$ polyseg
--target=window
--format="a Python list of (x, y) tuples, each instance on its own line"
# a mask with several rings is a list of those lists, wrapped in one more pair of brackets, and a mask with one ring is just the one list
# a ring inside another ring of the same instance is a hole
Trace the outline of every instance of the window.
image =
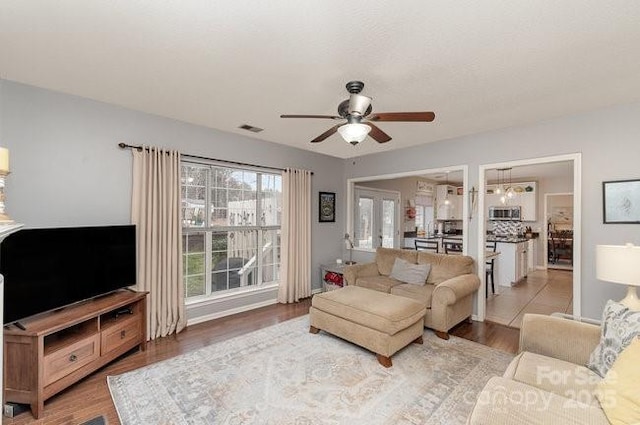
[(279, 279), (280, 263), (280, 233), (282, 194), (282, 175), (213, 165), (183, 162), (181, 173), (182, 186), (183, 258), (185, 297), (189, 299), (205, 297), (225, 291), (237, 291), (275, 282)]
[(375, 190), (356, 187), (355, 191), (356, 201), (356, 210), (354, 216), (354, 246), (366, 249), (375, 249), (379, 246), (391, 248), (398, 246), (398, 237), (399, 233), (398, 224), (400, 196), (397, 192), (392, 192)]
[(415, 225), (418, 232), (425, 232), (432, 233), (434, 229), (434, 211), (433, 206), (420, 205), (416, 204), (416, 212)]

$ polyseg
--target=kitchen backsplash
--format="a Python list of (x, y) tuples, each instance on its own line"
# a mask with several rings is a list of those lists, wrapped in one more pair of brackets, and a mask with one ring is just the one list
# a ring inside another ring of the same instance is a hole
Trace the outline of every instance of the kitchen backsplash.
[(493, 226), (493, 233), (497, 235), (515, 235), (522, 234), (524, 229), (522, 222), (518, 221), (492, 221), (490, 222)]

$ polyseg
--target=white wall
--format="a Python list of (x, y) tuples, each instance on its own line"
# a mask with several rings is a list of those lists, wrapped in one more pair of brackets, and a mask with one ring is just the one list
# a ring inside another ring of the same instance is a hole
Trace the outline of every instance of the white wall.
[[(524, 126), (492, 131), (390, 152), (365, 156), (345, 161), (346, 177), (351, 178), (388, 174), (463, 164), (469, 165), (469, 186), (479, 187), (479, 165), (573, 153), (582, 153), (582, 267), (581, 300), (583, 316), (598, 318), (607, 299), (622, 299), (626, 289), (620, 285), (601, 282), (595, 279), (595, 244), (606, 244), (640, 243), (640, 225), (604, 224), (602, 220), (602, 181), (611, 180), (639, 178), (640, 144), (637, 139), (640, 134), (640, 103), (612, 107)], [(477, 242), (478, 223), (476, 216), (469, 224), (469, 249), (472, 256), (477, 257)], [(360, 254), (353, 257), (365, 260), (371, 256)]]
[(343, 163), (335, 158), (302, 150), (130, 110), (116, 106), (7, 81), (0, 79), (0, 145), (10, 149), (12, 174), (7, 179), (7, 210), (14, 220), (25, 223), (27, 227), (44, 227), (130, 223), (131, 169), (131, 152), (117, 147), (117, 142), (124, 141), (130, 144), (146, 144), (175, 149), (188, 154), (276, 167), (295, 167), (314, 171), (312, 203), (312, 279), (314, 287), (320, 288), (319, 264), (335, 259), (343, 244), (343, 209), (338, 209), (336, 223), (318, 223), (318, 191), (337, 192), (337, 206), (343, 204)]

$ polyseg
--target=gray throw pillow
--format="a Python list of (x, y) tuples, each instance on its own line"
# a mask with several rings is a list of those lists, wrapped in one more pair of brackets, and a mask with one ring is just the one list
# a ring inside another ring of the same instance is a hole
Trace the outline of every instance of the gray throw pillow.
[(601, 338), (599, 344), (591, 354), (588, 362), (587, 367), (603, 377), (604, 377), (615, 361), (620, 353), (640, 334), (640, 312), (631, 310), (618, 302), (609, 300), (606, 305), (603, 314)]
[(428, 276), (430, 272), (431, 266), (430, 264), (413, 264), (400, 258), (396, 258), (391, 272), (390, 277), (406, 283), (423, 286), (425, 285)]

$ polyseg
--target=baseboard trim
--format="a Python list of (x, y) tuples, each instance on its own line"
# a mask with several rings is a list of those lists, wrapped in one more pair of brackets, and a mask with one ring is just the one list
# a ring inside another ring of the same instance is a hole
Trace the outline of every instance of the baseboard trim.
[(259, 308), (275, 304), (277, 303), (277, 299), (273, 299), (265, 301), (242, 306), (237, 308), (230, 309), (201, 316), (188, 320), (187, 326), (189, 326), (232, 315)]

